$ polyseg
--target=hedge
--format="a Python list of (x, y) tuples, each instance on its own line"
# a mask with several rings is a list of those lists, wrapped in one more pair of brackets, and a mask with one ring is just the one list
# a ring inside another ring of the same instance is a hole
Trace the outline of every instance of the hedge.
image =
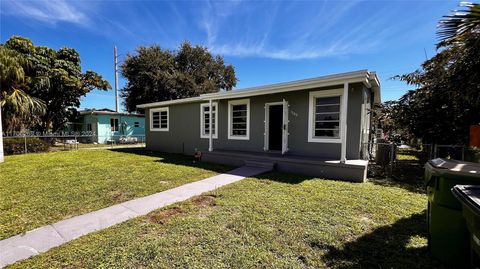
[[(5, 155), (20, 154), (25, 153), (25, 138), (9, 138), (3, 140), (4, 146), (4, 151)], [(27, 153), (45, 152), (49, 151), (50, 145), (49, 143), (45, 141), (38, 138), (26, 138), (27, 146)]]

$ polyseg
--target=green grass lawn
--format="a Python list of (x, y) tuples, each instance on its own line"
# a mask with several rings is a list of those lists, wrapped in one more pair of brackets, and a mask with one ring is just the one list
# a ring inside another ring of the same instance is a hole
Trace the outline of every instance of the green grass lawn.
[(121, 150), (88, 150), (6, 156), (6, 162), (0, 165), (0, 240), (29, 230), (67, 218), (85, 213), (138, 197), (147, 195), (208, 177), (227, 170), (228, 167), (195, 162), (193, 158), (172, 154), (165, 154), (149, 152), (142, 149), (125, 149)]
[(27, 260), (14, 264), (12, 268), (217, 268), (428, 268), (440, 266), (426, 252), (426, 225), (425, 221), (426, 197), (421, 191), (406, 184), (381, 182), (351, 183), (318, 179), (278, 173), (271, 173), (260, 177), (247, 179), (221, 188), (207, 195), (192, 199), (83, 237)]

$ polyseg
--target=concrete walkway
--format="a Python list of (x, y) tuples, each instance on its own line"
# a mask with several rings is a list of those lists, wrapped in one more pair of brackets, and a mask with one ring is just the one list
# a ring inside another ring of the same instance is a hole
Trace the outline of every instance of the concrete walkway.
[(186, 200), (192, 197), (240, 180), (248, 177), (271, 171), (271, 167), (263, 167), (243, 166), (229, 172), (184, 185), (148, 196), (139, 198), (109, 207), (44, 226), (28, 232), (23, 235), (19, 235), (0, 241), (0, 268), (13, 263), (33, 256), (92, 232), (104, 229), (111, 226), (148, 213), (159, 208), (178, 202)]

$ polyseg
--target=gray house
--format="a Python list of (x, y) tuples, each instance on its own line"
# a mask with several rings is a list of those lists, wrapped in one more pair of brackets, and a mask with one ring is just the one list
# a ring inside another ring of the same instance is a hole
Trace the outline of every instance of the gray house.
[(146, 148), (151, 150), (192, 155), (201, 153), (202, 160), (238, 166), (246, 164), (261, 165), (274, 165), (277, 170), (333, 179), (363, 181), (366, 177), (368, 161), (365, 161), (364, 145), (371, 139), (370, 109), (373, 103), (380, 103), (380, 84), (375, 72), (357, 71), (245, 89), (206, 94), (196, 97), (138, 105), (145, 110), (146, 120)]

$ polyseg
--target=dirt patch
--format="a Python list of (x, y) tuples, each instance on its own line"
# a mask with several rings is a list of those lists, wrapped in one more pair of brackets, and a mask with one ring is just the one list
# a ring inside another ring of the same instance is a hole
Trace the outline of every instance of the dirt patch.
[(203, 207), (212, 207), (217, 205), (215, 199), (219, 197), (218, 195), (201, 195), (192, 199), (193, 204)]
[(116, 202), (122, 202), (128, 200), (129, 200), (130, 196), (129, 194), (121, 191), (112, 191), (108, 193), (110, 194), (109, 195), (112, 200)]
[(166, 210), (158, 211), (154, 212), (147, 215), (149, 219), (151, 222), (160, 224), (164, 224), (171, 218), (176, 215), (183, 213), (183, 210), (179, 208), (171, 208)]

